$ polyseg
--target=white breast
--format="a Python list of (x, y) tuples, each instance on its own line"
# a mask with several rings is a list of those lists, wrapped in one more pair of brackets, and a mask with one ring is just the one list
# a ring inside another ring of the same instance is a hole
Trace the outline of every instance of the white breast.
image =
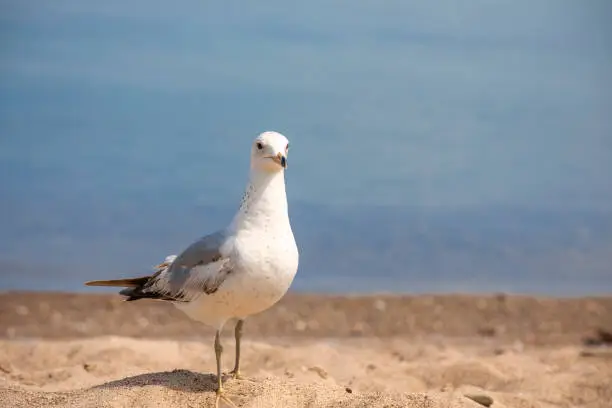
[(217, 292), (210, 294), (203, 294), (194, 301), (189, 303), (180, 303), (174, 304), (193, 319), (218, 328), (231, 318), (242, 318), (259, 313), (271, 307), (282, 298), (289, 288), (296, 274), (298, 268), (299, 256), (296, 244), (290, 229), (288, 233), (267, 235), (269, 239), (262, 239), (261, 235), (248, 232), (236, 235), (232, 257), (233, 271), (221, 285)]
[(297, 271), (299, 259), (297, 247), (290, 227), (275, 233), (269, 231), (264, 237), (254, 232), (244, 232), (237, 235), (235, 243), (236, 267), (241, 273), (236, 274), (235, 284), (241, 287), (236, 289), (258, 297), (273, 298), (275, 303), (288, 289)]

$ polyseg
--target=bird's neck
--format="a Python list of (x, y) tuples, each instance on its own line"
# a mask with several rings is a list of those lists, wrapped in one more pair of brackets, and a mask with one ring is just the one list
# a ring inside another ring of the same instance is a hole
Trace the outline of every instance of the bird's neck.
[(288, 220), (288, 207), (285, 186), (284, 171), (271, 172), (251, 170), (249, 183), (243, 196), (240, 208), (232, 223), (235, 229), (250, 228), (268, 228), (272, 225), (278, 225), (282, 224), (284, 220)]

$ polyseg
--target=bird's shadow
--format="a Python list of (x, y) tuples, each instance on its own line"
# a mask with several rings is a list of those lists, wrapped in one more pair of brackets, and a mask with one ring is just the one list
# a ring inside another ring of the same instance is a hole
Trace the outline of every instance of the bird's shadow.
[(94, 389), (131, 388), (149, 386), (162, 386), (173, 390), (187, 392), (215, 392), (217, 385), (217, 376), (209, 372), (204, 374), (182, 369), (177, 369), (172, 371), (148, 373), (127, 377), (121, 379), (108, 382), (92, 387)]

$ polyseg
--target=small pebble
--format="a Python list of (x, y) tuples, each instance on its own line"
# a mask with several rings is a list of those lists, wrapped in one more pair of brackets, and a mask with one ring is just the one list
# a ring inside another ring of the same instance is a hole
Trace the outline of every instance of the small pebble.
[(302, 320), (297, 320), (299, 321), (295, 322), (295, 328), (296, 330), (301, 332), (306, 330), (307, 326), (307, 323)]
[(14, 338), (16, 335), (16, 329), (13, 327), (8, 327), (6, 330), (6, 336), (9, 338)]
[(482, 327), (479, 329), (478, 330), (478, 334), (483, 337), (494, 337), (496, 334), (496, 330), (494, 327), (490, 327), (486, 326), (487, 327)]
[(149, 327), (149, 320), (146, 318), (141, 316), (137, 318), (137, 323), (140, 328), (146, 328), (148, 325)]
[(490, 407), (493, 403), (493, 399), (489, 396), (484, 394), (465, 394), (464, 396), (486, 407)]
[(385, 301), (381, 299), (377, 299), (374, 303), (374, 308), (379, 311), (383, 313), (386, 309), (386, 303)]
[(351, 334), (354, 335), (362, 335), (365, 331), (365, 326), (362, 322), (358, 322), (352, 327), (351, 332)]
[(21, 316), (25, 316), (29, 314), (29, 310), (26, 306), (20, 305), (19, 305), (15, 307), (15, 309), (16, 313)]
[(523, 352), (525, 347), (523, 342), (519, 341), (521, 340), (516, 340), (513, 344), (513, 350), (518, 353), (522, 353)]

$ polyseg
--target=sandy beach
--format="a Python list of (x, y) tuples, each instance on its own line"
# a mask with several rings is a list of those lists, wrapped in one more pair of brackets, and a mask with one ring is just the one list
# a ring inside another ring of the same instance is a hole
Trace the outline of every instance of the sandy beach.
[[(243, 349), (244, 380), (227, 379), (226, 392), (238, 407), (483, 407), (608, 407), (612, 398), (612, 297), (560, 299), (507, 295), (335, 296), (290, 294), (272, 309), (247, 321)], [(169, 305), (152, 301), (124, 303), (118, 295), (102, 295), (12, 292), (0, 294), (0, 400), (5, 407), (212, 407), (214, 402), (214, 359), (211, 330), (187, 319)], [(228, 372), (233, 367), (234, 345), (231, 325), (225, 329), (224, 367)]]

